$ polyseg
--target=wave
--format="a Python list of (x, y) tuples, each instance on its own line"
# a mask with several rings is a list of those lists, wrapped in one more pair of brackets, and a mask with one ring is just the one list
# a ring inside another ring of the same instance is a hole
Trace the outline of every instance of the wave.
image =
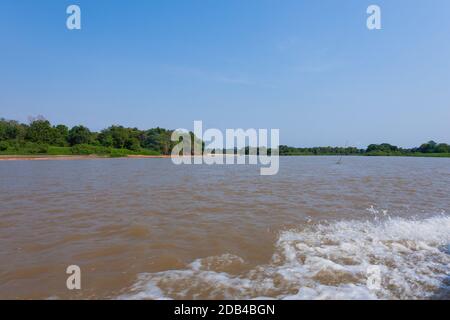
[(275, 246), (275, 251), (270, 263), (239, 273), (245, 266), (245, 262), (242, 258), (229, 254), (195, 260), (184, 269), (140, 274), (137, 282), (127, 294), (118, 297), (124, 299), (333, 299), (424, 299), (449, 296), (450, 287), (445, 285), (450, 276), (450, 217), (443, 214), (425, 219), (388, 218), (374, 221), (345, 221), (309, 226), (300, 230), (290, 230), (281, 232)]

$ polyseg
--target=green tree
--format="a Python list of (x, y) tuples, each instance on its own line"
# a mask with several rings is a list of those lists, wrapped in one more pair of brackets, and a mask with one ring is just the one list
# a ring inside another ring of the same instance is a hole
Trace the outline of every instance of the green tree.
[(140, 141), (136, 138), (133, 137), (128, 139), (125, 144), (126, 149), (128, 149), (134, 151), (139, 151), (141, 148)]
[(169, 154), (174, 144), (171, 140), (172, 131), (157, 127), (159, 128), (149, 129), (151, 130), (146, 131), (145, 136), (146, 136), (143, 143), (143, 147), (153, 150), (161, 152), (163, 154)]
[(369, 145), (366, 151), (367, 152), (382, 152), (389, 153), (399, 151), (399, 148), (390, 144), (386, 143), (382, 143), (384, 144), (373, 144)]
[(68, 141), (71, 146), (73, 146), (79, 144), (88, 144), (92, 142), (92, 136), (91, 131), (87, 128), (81, 125), (80, 126), (76, 126), (71, 129), (68, 134)]
[(45, 120), (36, 120), (31, 123), (27, 131), (27, 135), (26, 136), (29, 141), (37, 143), (42, 143), (49, 144), (53, 142), (54, 137), (53, 133), (53, 129), (49, 121)]
[(98, 138), (99, 142), (103, 145), (109, 147), (121, 148), (125, 148), (126, 143), (129, 138), (129, 130), (125, 128), (122, 126), (111, 126), (101, 132)]
[(69, 130), (67, 126), (63, 125), (58, 125), (54, 127), (53, 128), (53, 144), (62, 147), (67, 145), (68, 143)]
[(98, 134), (97, 139), (99, 143), (103, 146), (108, 147), (113, 147), (114, 143), (113, 138), (109, 131), (106, 129), (104, 130)]
[(419, 151), (423, 153), (431, 153), (435, 152), (435, 151), (437, 144), (437, 143), (433, 141), (429, 141), (428, 143), (423, 144), (419, 147)]
[(1, 118), (0, 121), (0, 141), (9, 140), (24, 140), (26, 136), (27, 130), (27, 126), (16, 121), (11, 121)]
[(443, 143), (436, 145), (435, 152), (438, 153), (450, 153), (450, 145)]

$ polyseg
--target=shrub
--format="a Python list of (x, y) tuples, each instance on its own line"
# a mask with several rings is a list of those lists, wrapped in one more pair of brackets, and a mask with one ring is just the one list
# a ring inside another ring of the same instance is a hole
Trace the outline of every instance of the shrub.
[(9, 146), (8, 142), (4, 141), (1, 141), (0, 144), (0, 151), (6, 151), (9, 147)]
[(81, 155), (101, 154), (109, 154), (109, 149), (104, 147), (95, 146), (86, 144), (79, 144), (77, 145), (76, 145), (71, 148), (72, 154)]
[(30, 143), (30, 142), (25, 144), (24, 149), (23, 148), (24, 153), (35, 154), (44, 154), (48, 152), (49, 147), (47, 144), (37, 143)]
[(110, 153), (110, 157), (125, 157), (127, 156), (129, 151), (125, 149), (111, 149)]

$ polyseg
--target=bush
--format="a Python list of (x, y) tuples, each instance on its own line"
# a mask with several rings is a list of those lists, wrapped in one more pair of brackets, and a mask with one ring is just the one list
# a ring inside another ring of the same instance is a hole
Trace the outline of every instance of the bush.
[(110, 157), (124, 157), (128, 156), (129, 151), (125, 149), (112, 149), (110, 153)]
[(50, 146), (48, 152), (49, 155), (71, 155), (72, 153), (72, 149), (69, 147), (64, 147)]
[(85, 155), (100, 154), (98, 155), (105, 154), (109, 154), (110, 152), (109, 148), (102, 147), (85, 144), (80, 144), (76, 145), (71, 148), (72, 154), (79, 155)]
[(47, 144), (35, 143), (28, 142), (27, 144), (26, 142), (23, 148), (23, 152), (26, 154), (46, 154), (48, 151), (49, 147)]
[(5, 141), (1, 141), (0, 144), (0, 151), (5, 151), (9, 148), (9, 144)]
[(139, 140), (135, 138), (134, 138), (127, 140), (126, 144), (126, 148), (129, 150), (134, 151), (139, 151), (141, 148)]

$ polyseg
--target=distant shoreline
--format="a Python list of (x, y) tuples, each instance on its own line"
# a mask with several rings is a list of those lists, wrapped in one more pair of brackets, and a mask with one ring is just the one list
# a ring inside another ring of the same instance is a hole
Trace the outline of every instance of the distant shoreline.
[[(47, 155), (43, 154), (41, 155), (0, 155), (0, 161), (40, 161), (63, 160), (84, 160), (107, 159), (167, 159), (172, 157), (169, 155), (129, 155), (121, 157), (113, 157), (105, 155)], [(413, 157), (430, 158), (450, 158), (450, 154), (422, 154), (400, 155), (325, 155), (318, 155), (303, 154), (299, 155), (280, 155), (280, 157), (352, 157), (358, 156), (367, 157), (405, 157), (409, 158)]]

